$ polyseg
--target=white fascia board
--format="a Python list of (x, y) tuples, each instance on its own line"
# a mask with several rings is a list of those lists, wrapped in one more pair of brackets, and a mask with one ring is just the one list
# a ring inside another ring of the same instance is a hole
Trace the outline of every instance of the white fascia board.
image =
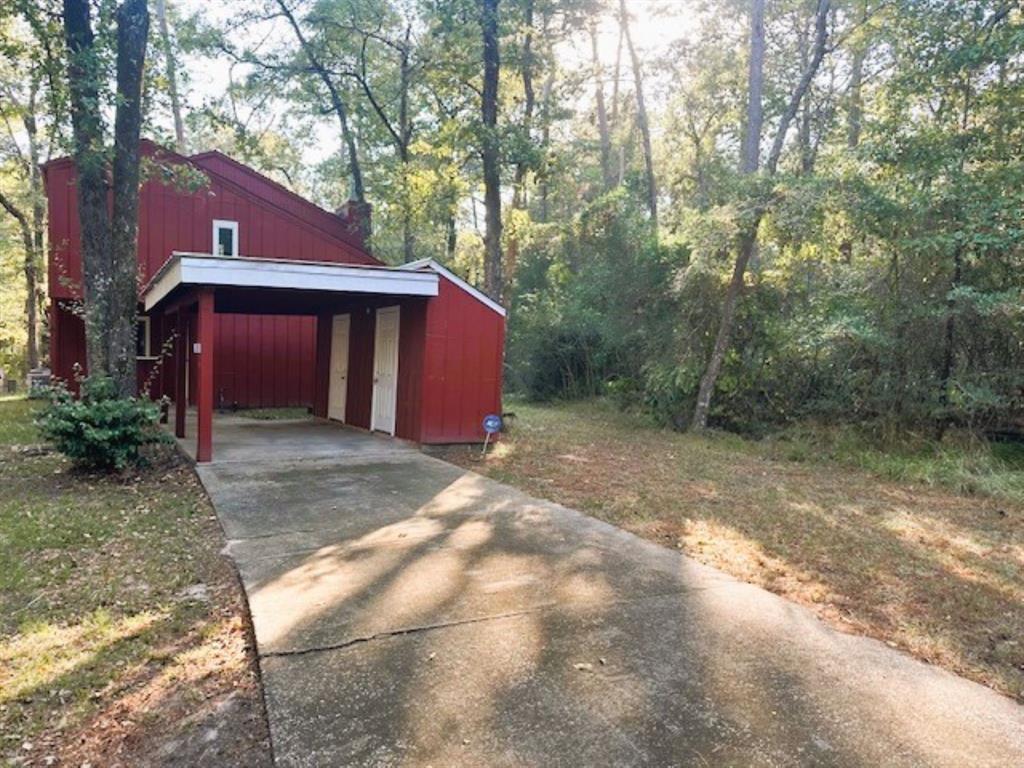
[(166, 271), (160, 274), (144, 295), (147, 312), (179, 285), (195, 285), (283, 289), (333, 292), (433, 297), (438, 295), (438, 276), (427, 273), (372, 266), (357, 266), (316, 262), (261, 259), (242, 257), (227, 257), (181, 253), (176, 255)]
[(400, 265), (397, 269), (401, 270), (414, 271), (429, 269), (439, 274), (465, 291), (503, 317), (507, 317), (507, 310), (495, 301), (431, 258), (426, 258)]
[(159, 271), (156, 278), (147, 289), (144, 295), (144, 308), (147, 313), (181, 283), (181, 265), (180, 260), (175, 258)]

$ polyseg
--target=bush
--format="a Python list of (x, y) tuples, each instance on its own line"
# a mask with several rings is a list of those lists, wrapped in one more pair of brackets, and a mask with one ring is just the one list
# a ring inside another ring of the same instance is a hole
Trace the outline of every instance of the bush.
[(50, 392), (50, 401), (36, 417), (36, 424), (44, 438), (80, 467), (107, 471), (123, 469), (141, 462), (140, 448), (149, 444), (169, 441), (169, 436), (158, 427), (161, 409), (160, 403), (144, 398), (126, 398), (118, 396), (113, 381), (108, 377), (91, 377), (80, 380), (80, 392), (77, 397), (62, 384), (55, 385)]
[[(586, 397), (603, 393), (611, 380), (640, 380), (643, 362), (661, 357), (665, 348), (671, 348), (676, 306), (665, 290), (675, 269), (690, 256), (675, 245), (658, 245), (645, 212), (620, 189), (590, 203), (568, 223), (561, 225), (533, 224), (523, 229), (508, 331), (508, 388), (534, 400)], [(616, 393), (626, 399), (638, 394), (619, 389)]]

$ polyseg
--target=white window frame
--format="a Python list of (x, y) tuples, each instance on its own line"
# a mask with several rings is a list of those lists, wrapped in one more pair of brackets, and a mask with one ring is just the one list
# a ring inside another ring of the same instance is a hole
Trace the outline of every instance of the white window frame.
[[(211, 253), (214, 255), (220, 255), (217, 250), (219, 243), (218, 231), (221, 229), (228, 229), (232, 231), (235, 253), (230, 256), (235, 257), (240, 256), (239, 226), (237, 221), (214, 219), (212, 226), (212, 242)], [(227, 254), (222, 255), (227, 256)]]
[(136, 360), (151, 360), (155, 357), (152, 353), (151, 318), (148, 316), (139, 316), (136, 321), (144, 325), (144, 346), (142, 355), (136, 355)]

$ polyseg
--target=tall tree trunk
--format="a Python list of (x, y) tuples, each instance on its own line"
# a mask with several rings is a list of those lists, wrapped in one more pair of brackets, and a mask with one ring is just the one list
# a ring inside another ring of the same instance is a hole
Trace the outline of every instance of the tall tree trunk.
[[(867, 52), (866, 47), (860, 46), (854, 51), (851, 63), (851, 69), (849, 89), (847, 99), (846, 132), (846, 143), (849, 150), (854, 150), (859, 146), (862, 132), (863, 112), (862, 90), (863, 82), (863, 70)], [(854, 244), (852, 238), (846, 237), (840, 243), (839, 250), (844, 262), (848, 264), (852, 262)]]
[[(535, 107), (533, 44), (534, 0), (524, 0), (524, 34), (522, 52), (521, 76), (524, 91), (523, 118), (522, 125), (527, 141), (532, 141), (533, 116)], [(528, 202), (526, 180), (530, 163), (521, 156), (516, 165), (513, 183), (512, 207), (516, 210), (526, 210)], [(518, 263), (519, 245), (518, 233), (515, 227), (509, 231), (504, 278), (509, 284), (514, 280)]]
[(613, 187), (613, 178), (611, 170), (611, 143), (607, 113), (604, 94), (604, 85), (603, 74), (599, 56), (598, 37), (596, 22), (591, 21), (589, 28), (591, 44), (593, 72), (595, 80), (596, 119), (599, 138), (600, 162), (602, 174), (603, 189), (607, 191)]
[(742, 146), (741, 172), (748, 175), (757, 173), (760, 163), (761, 138), (763, 127), (763, 108), (764, 64), (766, 47), (765, 30), (765, 0), (752, 0), (751, 24), (749, 45), (750, 51), (748, 66), (748, 99)]
[(38, 339), (38, 305), (37, 300), (38, 290), (37, 254), (32, 228), (29, 217), (13, 200), (0, 191), (0, 206), (16, 220), (24, 253), (23, 269), (25, 274), (27, 291), (26, 302), (26, 318), (27, 342), (26, 357), (29, 368), (36, 368), (39, 364)]
[(852, 149), (859, 147), (862, 128), (863, 116), (863, 98), (862, 94), (863, 82), (863, 71), (867, 52), (864, 47), (859, 47), (852, 56), (846, 127), (847, 148)]
[[(743, 287), (745, 271), (757, 247), (757, 233), (765, 211), (765, 202), (757, 202), (754, 214), (739, 239), (738, 253), (723, 304), (719, 327), (710, 359), (701, 380), (691, 425), (692, 431), (706, 430), (712, 395), (730, 343), (735, 313)], [(748, 99), (746, 123), (742, 154), (742, 172), (746, 175), (757, 174), (760, 163), (760, 149), (763, 124), (763, 100), (765, 45), (765, 0), (753, 0), (751, 17), (750, 54), (748, 77)], [(816, 35), (812, 54), (783, 112), (765, 167), (766, 173), (770, 178), (776, 173), (786, 136), (824, 56), (827, 39), (827, 22), (831, 7), (830, 0), (819, 0), (816, 15)]]
[[(800, 170), (803, 175), (809, 175), (813, 169), (814, 157), (812, 142), (812, 108), (810, 98), (804, 98), (801, 107), (798, 128), (798, 140), (800, 164)], [(805, 71), (809, 62), (809, 38), (807, 28), (802, 25), (798, 37), (801, 71)]]
[[(531, 138), (531, 134), (535, 104), (533, 45), (534, 0), (524, 0), (525, 4), (524, 13), (524, 30), (521, 75), (524, 93), (523, 112), (523, 127), (528, 140)], [(525, 180), (528, 169), (528, 163), (521, 159), (517, 163), (516, 168), (513, 193), (513, 206), (520, 209), (525, 208), (526, 202)]]
[(149, 16), (146, 0), (126, 0), (116, 11), (117, 33), (116, 76), (118, 100), (115, 114), (113, 171), (112, 175), (113, 201), (111, 217), (112, 270), (110, 288), (112, 296), (109, 335), (111, 372), (121, 394), (126, 397), (136, 395), (136, 351), (138, 284), (137, 240), (140, 169), (139, 145), (142, 120), (142, 92), (144, 65), (149, 26)]
[[(549, 67), (541, 89), (540, 132), (540, 143), (544, 157), (539, 182), (539, 200), (538, 221), (546, 223), (549, 219), (549, 170), (548, 149), (550, 145), (550, 131), (552, 119), (552, 96), (555, 80), (555, 68)], [(541, 30), (546, 49), (550, 51), (549, 25), (550, 15), (544, 13)]]
[(26, 252), (25, 268), (27, 293), (26, 299), (27, 331), (28, 340), (27, 359), (30, 368), (38, 367), (41, 361), (40, 336), (40, 311), (45, 305), (45, 298), (41, 283), (45, 262), (45, 237), (46, 203), (45, 189), (42, 177), (36, 113), (36, 94), (34, 89), (30, 95), (29, 108), (24, 121), (28, 143), (30, 191), (32, 198), (30, 215), (32, 242), (32, 253)]
[[(700, 431), (706, 429), (711, 399), (730, 341), (735, 312), (743, 285), (745, 272), (755, 246), (758, 223), (747, 231), (740, 241), (738, 253), (723, 304), (719, 327), (712, 353), (701, 381), (691, 425), (691, 430)], [(741, 169), (745, 175), (757, 174), (760, 162), (760, 149), (763, 120), (763, 95), (765, 47), (765, 0), (753, 0), (751, 17), (749, 65), (748, 70), (748, 97), (745, 129), (742, 148)]]
[(23, 272), (26, 284), (26, 361), (30, 370), (40, 365), (39, 320), (42, 297), (40, 278), (43, 262), (45, 209), (45, 198), (41, 175), (37, 133), (36, 108), (39, 79), (34, 76), (30, 82), (27, 102), (24, 107), (22, 119), (28, 142), (27, 158), (19, 158), (28, 188), (29, 201), (26, 207), (0, 191), (0, 206), (16, 221), (23, 248)]
[(448, 216), (446, 222), (445, 252), (446, 256), (446, 263), (451, 263), (455, 255), (457, 244), (457, 235), (456, 218), (454, 212), (450, 212)]
[(111, 232), (107, 204), (106, 164), (102, 144), (104, 129), (100, 108), (99, 88), (101, 73), (99, 57), (95, 49), (89, 0), (63, 0), (66, 47), (68, 51), (68, 84), (76, 166), (83, 274), (82, 292), (83, 296), (87, 366), (90, 374), (102, 375), (110, 372), (107, 330), (110, 326), (110, 302), (106, 289), (112, 277)]
[(155, 0), (155, 8), (165, 60), (165, 73), (167, 78), (170, 101), (175, 133), (175, 147), (178, 152), (183, 154), (186, 150), (184, 129), (177, 80), (177, 70), (172, 48), (171, 39), (166, 14), (166, 0)]
[[(940, 375), (940, 385), (939, 398), (940, 412), (936, 422), (936, 440), (941, 441), (950, 422), (948, 413), (955, 362), (956, 328), (956, 302), (955, 291), (961, 287), (963, 276), (963, 260), (964, 252), (962, 243), (958, 243), (953, 250), (953, 270), (947, 302), (947, 316), (945, 326), (943, 360)], [(973, 102), (970, 79), (966, 78), (963, 84), (963, 101), (959, 124), (961, 136), (966, 136), (970, 126), (971, 111)], [(966, 144), (962, 142), (958, 160), (958, 175), (962, 177), (965, 171), (967, 159)], [(963, 214), (962, 206), (958, 202), (954, 204), (953, 218), (957, 221), (962, 220)]]
[(955, 365), (956, 335), (956, 303), (952, 293), (961, 286), (963, 269), (963, 253), (961, 245), (957, 245), (954, 251), (954, 269), (950, 284), (950, 295), (947, 301), (947, 315), (945, 324), (943, 358), (940, 374), (939, 404), (940, 412), (936, 420), (935, 440), (941, 441), (949, 425), (949, 418), (947, 411), (949, 407), (953, 374)]
[(549, 201), (550, 189), (548, 172), (550, 164), (546, 156), (550, 141), (551, 117), (551, 96), (554, 84), (554, 74), (552, 70), (545, 80), (542, 92), (542, 106), (541, 145), (545, 153), (544, 171), (541, 175), (539, 186), (539, 196), (540, 200), (538, 218), (541, 223), (548, 223), (550, 216), (550, 206)]
[(415, 260), (415, 237), (413, 227), (413, 207), (409, 176), (410, 176), (410, 154), (409, 147), (412, 136), (412, 125), (409, 112), (409, 94), (411, 75), (410, 53), (411, 25), (407, 25), (405, 30), (403, 44), (400, 51), (399, 108), (398, 120), (400, 141), (398, 147), (399, 158), (402, 166), (402, 179), (403, 189), (402, 198), (403, 256), (406, 264)]
[(65, 37), (68, 50), (68, 73), (77, 175), (78, 201), (81, 224), (87, 361), (90, 375), (109, 375), (122, 397), (136, 395), (136, 322), (138, 297), (137, 274), (137, 225), (139, 170), (139, 137), (142, 119), (141, 96), (149, 18), (146, 0), (126, 0), (116, 10), (116, 74), (117, 94), (112, 175), (113, 205), (108, 212), (104, 135), (99, 88), (102, 75), (92, 27), (88, 0), (64, 0)]
[(625, 0), (619, 0), (620, 22), (632, 66), (636, 93), (637, 111), (637, 123), (641, 136), (644, 157), (648, 204), (653, 226), (656, 232), (658, 219), (657, 187), (653, 163), (652, 147), (648, 117), (645, 104), (641, 64), (634, 45), (631, 34)]
[(497, 128), (498, 94), (500, 67), (500, 56), (498, 36), (498, 12), (499, 0), (481, 0), (481, 23), (483, 46), (483, 85), (481, 103), (481, 110), (483, 126), (482, 157), (486, 218), (484, 272), (485, 291), (496, 299), (501, 299), (504, 287), (502, 268), (501, 235), (502, 231), (500, 177), (500, 149)]
[(615, 63), (614, 64), (612, 82), (612, 99), (610, 121), (610, 129), (613, 134), (618, 131), (620, 99), (621, 58), (623, 43), (623, 27), (619, 23), (618, 28), (619, 33), (617, 42)]

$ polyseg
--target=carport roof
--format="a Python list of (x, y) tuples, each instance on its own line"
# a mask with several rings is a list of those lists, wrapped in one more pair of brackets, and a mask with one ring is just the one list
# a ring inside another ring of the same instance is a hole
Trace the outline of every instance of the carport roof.
[(418, 271), (385, 266), (342, 264), (330, 262), (276, 259), (181, 252), (174, 252), (166, 264), (156, 273), (143, 292), (142, 299), (147, 313), (181, 286), (199, 286), (276, 289), (316, 291), (322, 293), (345, 293), (432, 297), (438, 295), (439, 275), (433, 271)]

